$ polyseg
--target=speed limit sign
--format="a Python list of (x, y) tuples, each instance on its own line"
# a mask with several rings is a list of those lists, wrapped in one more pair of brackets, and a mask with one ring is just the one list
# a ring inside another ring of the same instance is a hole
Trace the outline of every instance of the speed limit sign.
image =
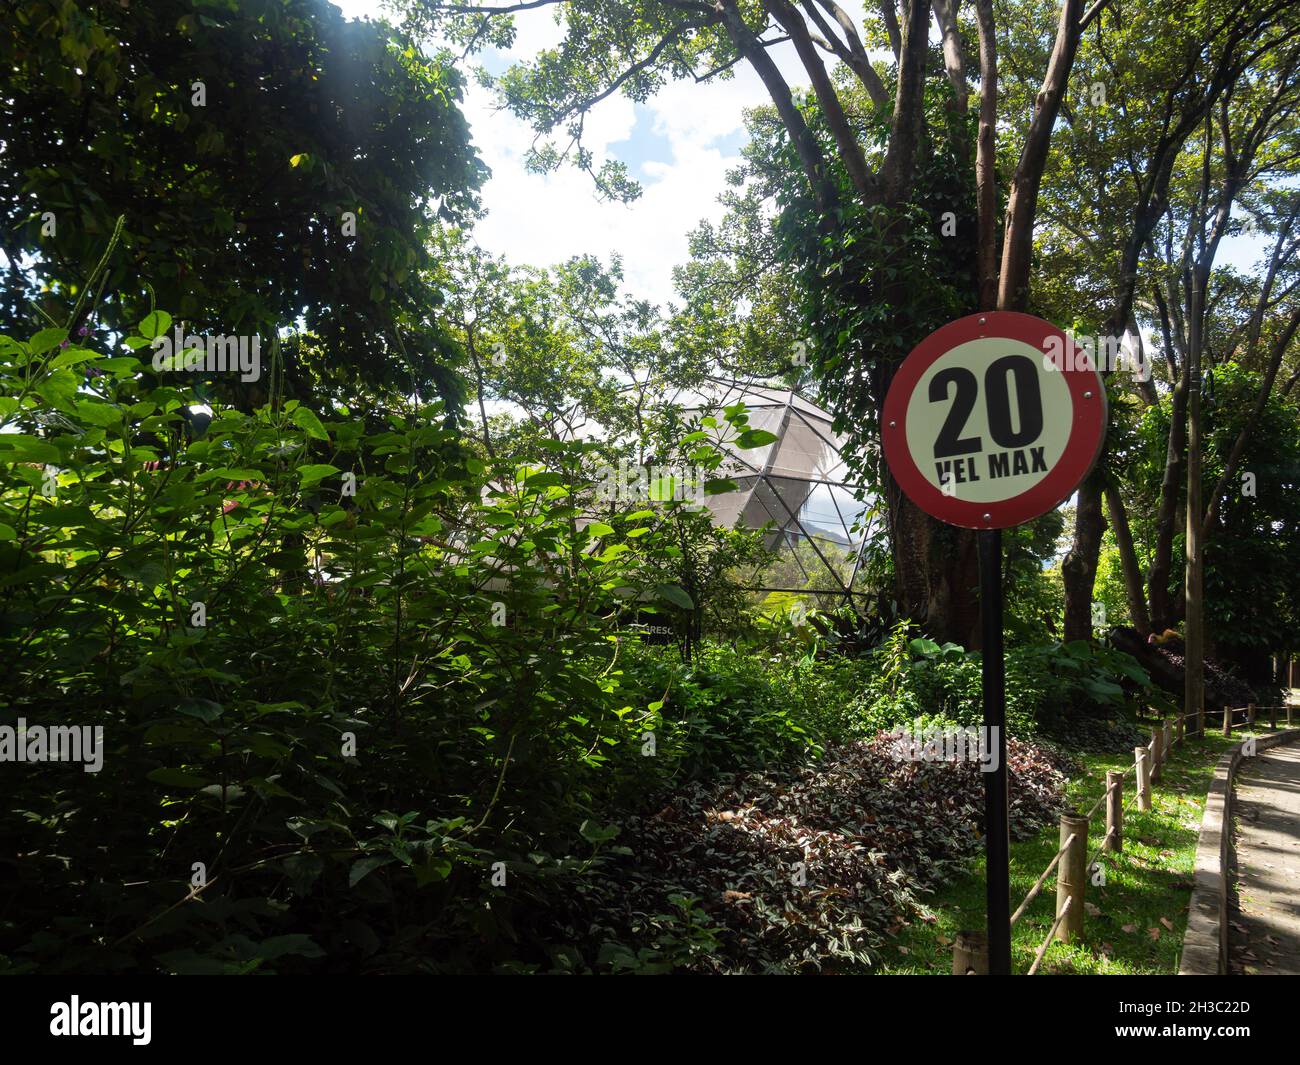
[(992, 771), (985, 774), (985, 861), (988, 973), (1011, 973), (1009, 832), (1001, 530), (1041, 516), (1067, 499), (1089, 472), (1101, 450), (1106, 424), (1106, 397), (1100, 373), (1064, 333), (1046, 321), (1022, 313), (1001, 311), (972, 315), (943, 326), (919, 343), (898, 368), (884, 402), (881, 445), (893, 476), (907, 496), (924, 511), (949, 524), (976, 529), (978, 550), (983, 723), (994, 754)]
[(904, 360), (892, 381), (883, 409), (882, 440), (885, 457), (899, 486), (917, 506), (942, 521), (967, 528), (994, 529), (1018, 525), (1053, 509), (1071, 495), (1092, 467), (1103, 443), (1107, 415), (1105, 391), (1099, 372), (1063, 332), (1042, 319), (1016, 312), (992, 311), (961, 318), (928, 335)]

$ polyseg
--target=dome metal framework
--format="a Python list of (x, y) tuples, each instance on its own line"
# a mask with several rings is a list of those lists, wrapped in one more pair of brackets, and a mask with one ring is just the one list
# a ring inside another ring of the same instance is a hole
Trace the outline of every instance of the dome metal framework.
[(737, 490), (704, 498), (717, 523), (729, 527), (766, 528), (765, 543), (776, 558), (754, 574), (750, 590), (849, 597), (863, 590), (859, 584), (864, 550), (880, 529), (859, 484), (852, 480), (842, 455), (843, 437), (832, 429), (832, 415), (789, 388), (757, 381), (708, 378), (703, 385), (680, 389), (666, 401), (690, 417), (742, 402), (748, 410), (748, 426), (773, 433), (777, 440), (758, 448), (742, 450), (727, 447), (722, 474), (736, 483)]

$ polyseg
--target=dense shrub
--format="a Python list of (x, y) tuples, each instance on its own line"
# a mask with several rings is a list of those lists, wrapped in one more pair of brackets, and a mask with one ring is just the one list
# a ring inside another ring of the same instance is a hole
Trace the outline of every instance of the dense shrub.
[[(703, 675), (680, 688), (631, 683), (617, 669), (617, 638), (633, 603), (683, 597), (659, 564), (676, 549), (653, 503), (614, 526), (576, 521), (578, 497), (593, 481), (588, 444), (547, 442), (547, 465), (488, 467), (436, 407), (314, 410), (277, 399), (254, 411), (198, 406), (184, 377), (128, 354), (109, 358), (51, 326), (27, 341), (0, 337), (0, 644), (7, 669), (0, 724), (101, 726), (106, 750), (99, 773), (55, 761), (7, 768), (9, 802), (0, 818), (6, 861), (0, 953), (14, 970), (216, 972), (318, 968), (385, 972), (409, 967), (434, 948), (469, 969), (512, 954), (515, 915), (568, 879), (610, 836), (595, 814), (621, 795), (643, 796), (680, 770), (706, 770), (714, 740), (746, 765), (801, 748), (799, 729), (766, 693), (749, 698), (739, 678)], [(124, 346), (146, 353), (172, 323), (157, 311)], [(645, 733), (664, 733), (671, 757), (658, 761), (640, 755)], [(715, 420), (717, 431), (744, 430), (743, 407)], [(692, 452), (706, 465), (707, 438)]]
[[(1041, 728), (1054, 728), (1064, 721), (1090, 717), (1115, 717), (1131, 708), (1135, 693), (1154, 699), (1155, 690), (1147, 673), (1127, 654), (1078, 641), (1068, 644), (1053, 643), (1015, 646), (1006, 652), (1007, 722), (1012, 735), (1029, 735)], [(939, 645), (923, 638), (911, 638), (905, 622), (871, 655), (871, 668), (862, 672), (863, 687), (855, 697), (845, 723), (865, 734), (920, 718), (975, 725), (982, 721), (981, 656), (952, 644)]]

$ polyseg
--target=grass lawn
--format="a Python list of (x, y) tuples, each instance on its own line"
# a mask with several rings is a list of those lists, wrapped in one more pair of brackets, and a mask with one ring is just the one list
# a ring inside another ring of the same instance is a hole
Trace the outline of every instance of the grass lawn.
[[(1052, 943), (1039, 970), (1039, 974), (1174, 974), (1177, 969), (1192, 886), (1193, 861), (1203, 807), (1214, 764), (1229, 745), (1242, 739), (1238, 732), (1231, 741), (1215, 734), (1177, 746), (1160, 782), (1153, 789), (1153, 810), (1138, 814), (1134, 797), (1134, 773), (1124, 779), (1125, 818), (1122, 854), (1104, 854), (1105, 886), (1087, 885), (1083, 938), (1074, 944)], [(930, 914), (899, 932), (895, 944), (886, 950), (879, 972), (893, 974), (951, 974), (951, 943), (959, 929), (983, 930), (985, 923), (984, 861), (981, 855), (964, 876), (943, 888), (928, 902)], [(1029, 840), (1012, 844), (1009, 864), (1013, 913), (1059, 848), (1059, 829), (1054, 824)], [(1013, 930), (1012, 971), (1026, 973), (1055, 916), (1055, 871)], [(1069, 782), (1068, 795), (1078, 810), (1084, 814), (1104, 791), (1106, 769), (1128, 769), (1132, 755), (1077, 755), (1087, 770)], [(1105, 831), (1104, 807), (1095, 813), (1089, 825), (1089, 857), (1096, 850)]]

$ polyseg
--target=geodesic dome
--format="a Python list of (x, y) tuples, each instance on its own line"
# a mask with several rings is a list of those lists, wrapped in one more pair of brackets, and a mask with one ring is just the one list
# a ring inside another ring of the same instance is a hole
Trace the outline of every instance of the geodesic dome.
[(843, 437), (832, 429), (832, 415), (790, 389), (761, 382), (709, 378), (704, 385), (680, 390), (667, 401), (689, 415), (742, 402), (749, 411), (749, 427), (770, 432), (778, 438), (764, 447), (742, 450), (729, 448), (722, 473), (737, 484), (738, 490), (704, 498), (717, 523), (732, 528), (738, 521), (752, 530), (769, 526), (766, 545), (777, 558), (752, 577), (754, 591), (850, 595), (855, 589), (865, 545), (876, 531), (867, 514), (868, 504), (855, 498), (858, 488), (841, 456)]

